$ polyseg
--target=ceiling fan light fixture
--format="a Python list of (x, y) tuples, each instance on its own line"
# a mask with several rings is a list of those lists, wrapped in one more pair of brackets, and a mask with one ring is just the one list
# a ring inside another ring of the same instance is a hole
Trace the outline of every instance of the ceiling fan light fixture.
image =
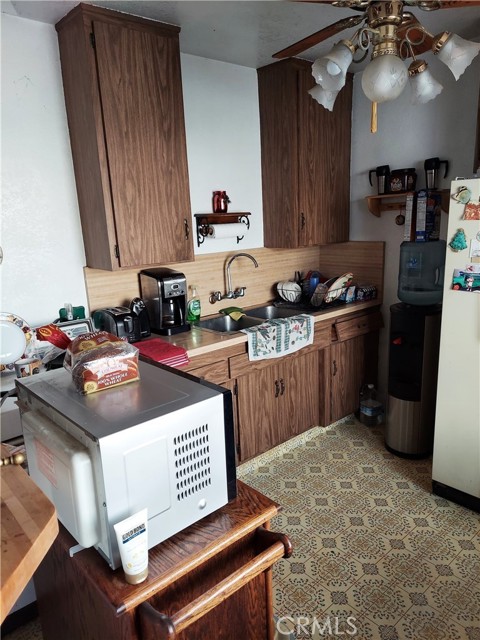
[(442, 92), (443, 87), (432, 75), (428, 68), (428, 64), (422, 59), (412, 61), (408, 69), (409, 81), (412, 93), (411, 102), (414, 104), (423, 104), (433, 99)]
[(326, 109), (333, 112), (333, 107), (337, 96), (340, 91), (331, 91), (323, 89), (320, 85), (316, 85), (311, 89), (308, 92), (316, 101)]
[(370, 61), (362, 74), (362, 88), (366, 96), (373, 102), (380, 103), (396, 99), (402, 92), (407, 82), (408, 74), (406, 66), (398, 56), (389, 52), (388, 54), (379, 55)]
[(435, 54), (450, 70), (457, 81), (476, 56), (480, 51), (480, 43), (478, 43), (466, 40), (455, 34), (445, 31), (435, 37), (432, 49)]
[(353, 59), (355, 48), (349, 41), (343, 40), (334, 46), (330, 52), (325, 56), (316, 60), (312, 66), (312, 73), (317, 84), (327, 91), (339, 91), (345, 84), (347, 71)]

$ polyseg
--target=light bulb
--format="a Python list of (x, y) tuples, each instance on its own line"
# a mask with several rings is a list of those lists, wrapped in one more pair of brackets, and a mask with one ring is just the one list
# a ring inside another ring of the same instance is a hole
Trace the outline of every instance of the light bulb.
[(339, 91), (345, 84), (347, 70), (352, 61), (353, 57), (354, 47), (347, 41), (339, 41), (327, 55), (316, 60), (312, 66), (312, 75), (314, 76), (316, 83), (326, 90), (331, 91)]
[(393, 54), (386, 54), (378, 56), (371, 61), (362, 73), (362, 88), (366, 96), (373, 102), (380, 103), (396, 99), (402, 92), (407, 82), (408, 75), (406, 67), (399, 57)]
[(414, 104), (423, 104), (435, 98), (443, 90), (443, 86), (437, 82), (430, 72), (427, 63), (423, 60), (414, 60), (411, 64), (408, 71), (409, 77), (409, 81), (412, 92), (411, 101)]
[(465, 70), (480, 51), (480, 43), (477, 43), (465, 40), (457, 35), (446, 32), (435, 37), (433, 48), (435, 54), (450, 70), (457, 81)]
[(337, 91), (331, 91), (323, 89), (321, 86), (317, 85), (308, 91), (312, 98), (313, 98), (326, 109), (333, 112), (334, 103), (339, 92)]

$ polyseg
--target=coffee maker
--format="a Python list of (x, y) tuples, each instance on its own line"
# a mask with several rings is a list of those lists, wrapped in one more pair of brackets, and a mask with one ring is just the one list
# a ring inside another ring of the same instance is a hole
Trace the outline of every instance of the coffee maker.
[(145, 304), (149, 316), (151, 331), (162, 335), (171, 335), (190, 330), (190, 326), (186, 320), (187, 298), (187, 288), (186, 279), (184, 274), (168, 268), (160, 267), (140, 271), (140, 282), (141, 296)]

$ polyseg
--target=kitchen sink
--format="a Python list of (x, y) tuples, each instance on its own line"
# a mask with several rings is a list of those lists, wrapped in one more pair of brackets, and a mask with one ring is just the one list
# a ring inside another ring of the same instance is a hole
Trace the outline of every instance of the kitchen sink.
[(243, 316), (238, 320), (234, 320), (229, 316), (219, 316), (221, 317), (209, 318), (199, 321), (196, 326), (202, 329), (206, 329), (212, 331), (224, 333), (234, 333), (246, 328), (259, 325), (264, 321), (257, 317)]
[(269, 320), (281, 318), (287, 318), (296, 315), (300, 312), (295, 309), (279, 307), (275, 307), (274, 305), (265, 305), (244, 311), (250, 317), (261, 318), (265, 320)]

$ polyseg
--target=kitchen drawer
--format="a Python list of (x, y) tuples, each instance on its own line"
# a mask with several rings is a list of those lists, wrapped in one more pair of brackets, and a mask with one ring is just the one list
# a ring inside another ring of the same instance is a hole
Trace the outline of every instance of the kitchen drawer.
[(313, 343), (317, 349), (321, 349), (325, 348), (329, 346), (331, 342), (331, 334), (332, 326), (331, 321), (326, 321), (328, 322), (316, 323), (315, 326), (314, 341)]
[(338, 342), (339, 341), (343, 341), (381, 329), (384, 325), (382, 316), (379, 310), (373, 313), (360, 315), (356, 317), (336, 322), (334, 326)]
[(229, 376), (228, 369), (228, 359), (224, 359), (188, 371), (188, 373), (205, 380), (218, 384), (228, 380)]

